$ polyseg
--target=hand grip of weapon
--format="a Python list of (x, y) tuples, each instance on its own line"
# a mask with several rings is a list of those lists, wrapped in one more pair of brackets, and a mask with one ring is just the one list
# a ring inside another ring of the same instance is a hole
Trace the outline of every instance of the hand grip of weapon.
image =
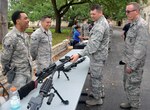
[(50, 93), (47, 103), (49, 105), (50, 105), (53, 99), (53, 97), (56, 95), (54, 93)]
[(87, 58), (83, 57), (81, 58), (77, 61), (78, 62), (73, 63), (70, 65), (65, 67), (63, 71), (65, 72), (69, 72), (71, 69), (71, 68), (75, 67), (80, 63), (82, 62)]

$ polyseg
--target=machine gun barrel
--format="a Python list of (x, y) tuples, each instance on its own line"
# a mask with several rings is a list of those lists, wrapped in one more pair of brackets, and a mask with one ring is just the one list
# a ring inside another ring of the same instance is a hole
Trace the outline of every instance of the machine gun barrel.
[[(49, 67), (43, 69), (43, 71), (39, 72), (38, 71), (35, 75), (39, 78), (35, 79), (40, 83), (47, 77), (53, 73), (54, 74), (57, 70), (60, 71), (58, 70), (63, 70), (64, 68), (64, 64), (70, 61), (72, 59), (68, 56), (64, 56), (66, 57), (64, 59), (60, 59), (61, 63), (62, 64), (57, 65), (54, 63), (50, 65), (49, 66)], [(52, 74), (52, 76), (53, 76), (53, 75)]]
[(65, 72), (67, 72), (71, 70), (71, 68), (76, 67), (79, 63), (83, 62), (86, 58), (84, 57), (82, 58), (76, 62), (71, 64), (67, 66), (62, 70)]
[(47, 77), (51, 74), (52, 74), (53, 70), (56, 68), (56, 64), (54, 63), (52, 64), (47, 68), (43, 69), (43, 71), (41, 72), (37, 72), (35, 75), (39, 78), (35, 79), (40, 83), (41, 82)]

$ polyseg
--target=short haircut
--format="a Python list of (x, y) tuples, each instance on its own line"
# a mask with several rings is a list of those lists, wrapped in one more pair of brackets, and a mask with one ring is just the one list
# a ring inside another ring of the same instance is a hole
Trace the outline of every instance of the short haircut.
[(89, 19), (85, 18), (81, 21), (87, 21)]
[(19, 19), (20, 19), (21, 15), (19, 14), (24, 13), (26, 12), (23, 11), (15, 11), (12, 15), (12, 20), (15, 25), (16, 25), (16, 20)]
[(48, 15), (44, 15), (43, 17), (42, 15), (41, 21), (43, 21), (47, 18), (52, 18)]
[(98, 4), (95, 4), (91, 6), (90, 10), (92, 11), (96, 9), (96, 10), (100, 11), (104, 10), (101, 8), (103, 7)]
[(76, 19), (74, 22), (74, 25), (77, 25), (78, 23), (78, 21)]
[(141, 7), (140, 6), (137, 2), (131, 2), (127, 4), (129, 5), (133, 5), (134, 9), (135, 10), (136, 10), (140, 11)]
[(78, 29), (82, 27), (80, 25), (76, 25), (75, 28), (76, 29)]

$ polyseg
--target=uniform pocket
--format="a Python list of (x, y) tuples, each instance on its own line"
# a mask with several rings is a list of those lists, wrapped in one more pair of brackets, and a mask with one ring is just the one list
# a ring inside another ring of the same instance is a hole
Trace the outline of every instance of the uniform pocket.
[(131, 45), (135, 43), (136, 39), (136, 33), (130, 31), (129, 33), (128, 31), (127, 37), (128, 43), (132, 44)]
[(134, 72), (130, 74), (130, 83), (134, 84), (138, 84), (141, 83), (142, 79), (142, 76), (143, 72), (141, 71), (136, 71), (138, 72)]

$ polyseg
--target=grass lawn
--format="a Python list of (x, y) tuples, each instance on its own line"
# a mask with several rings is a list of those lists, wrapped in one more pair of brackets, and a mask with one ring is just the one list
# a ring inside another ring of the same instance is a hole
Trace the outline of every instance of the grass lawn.
[[(53, 32), (56, 30), (53, 28), (50, 29), (52, 33), (52, 42), (53, 46), (61, 42), (66, 39), (67, 39), (67, 38), (70, 34), (70, 28), (62, 28), (62, 31), (61, 29), (62, 33), (57, 33)], [(33, 30), (31, 29), (27, 29), (26, 32), (32, 33)], [(0, 51), (2, 49), (2, 45), (0, 43)]]
[(67, 39), (67, 38), (70, 34), (70, 29), (68, 28), (64, 28), (60, 31), (62, 31), (62, 33), (57, 33), (53, 32), (56, 31), (54, 29), (50, 29), (52, 33), (52, 39), (53, 37), (52, 41), (52, 44), (55, 45), (61, 42), (65, 39)]

